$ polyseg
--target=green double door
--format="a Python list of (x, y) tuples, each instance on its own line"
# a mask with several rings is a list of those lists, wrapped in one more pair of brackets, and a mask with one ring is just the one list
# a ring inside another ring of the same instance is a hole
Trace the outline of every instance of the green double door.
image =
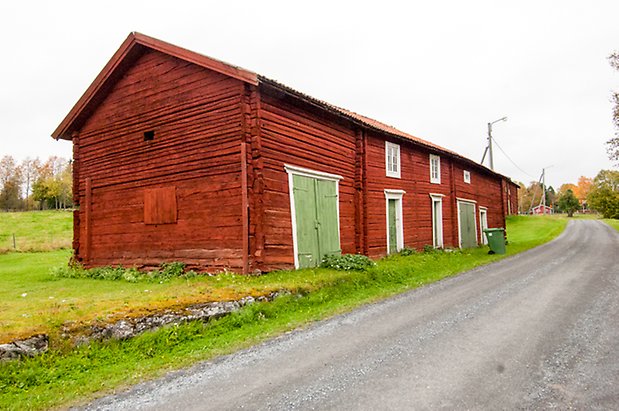
[(463, 202), (459, 202), (459, 215), (461, 247), (465, 248), (477, 247), (476, 225), (475, 220), (475, 206), (473, 203)]
[(337, 185), (335, 181), (319, 179), (300, 175), (293, 175), (293, 186), (296, 227), (297, 253), (299, 268), (319, 266), (324, 256), (334, 254), (341, 254), (339, 235), (338, 204)]

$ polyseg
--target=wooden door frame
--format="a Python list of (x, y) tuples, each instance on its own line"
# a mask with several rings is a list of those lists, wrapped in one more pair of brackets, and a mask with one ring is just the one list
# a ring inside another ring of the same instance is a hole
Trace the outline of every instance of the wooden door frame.
[(294, 261), (295, 268), (299, 268), (298, 251), (297, 226), (296, 214), (294, 198), (294, 185), (293, 176), (296, 175), (311, 178), (335, 182), (336, 186), (336, 206), (338, 233), (338, 239), (341, 247), (340, 222), (339, 187), (339, 181), (344, 179), (342, 176), (338, 175), (314, 170), (288, 164), (284, 164), (284, 169), (288, 175), (288, 180), (290, 203), (292, 230)]
[[(396, 250), (400, 250), (404, 247), (403, 224), (403, 211), (402, 200), (403, 196), (406, 192), (404, 190), (392, 189), (384, 189), (386, 210), (386, 232), (387, 254), (389, 254), (390, 247), (389, 238), (389, 200), (396, 200)], [(397, 223), (399, 216), (399, 224)]]
[[(444, 235), (443, 214), (442, 210), (443, 206), (443, 200), (444, 194), (430, 193), (431, 203), (432, 232), (433, 244), (433, 248), (444, 248)], [(440, 225), (440, 244), (437, 244), (437, 239), (435, 235), (434, 223), (435, 221), (435, 212), (434, 203), (439, 202), (441, 206)]]
[[(462, 242), (460, 214), (460, 207), (461, 203), (465, 203), (472, 204), (474, 208), (473, 209), (473, 218), (476, 219), (476, 209), (477, 201), (471, 199), (461, 198), (457, 197), (457, 208), (458, 230), (458, 240), (459, 248), (463, 249), (462, 248)], [(477, 244), (478, 235), (477, 228), (477, 224), (474, 220), (475, 234), (475, 239)]]
[(479, 222), (481, 238), (481, 244), (483, 245), (487, 245), (487, 240), (484, 234), (484, 229), (483, 224), (482, 213), (485, 214), (486, 230), (488, 227), (487, 218), (488, 214), (488, 210), (487, 207), (479, 206)]

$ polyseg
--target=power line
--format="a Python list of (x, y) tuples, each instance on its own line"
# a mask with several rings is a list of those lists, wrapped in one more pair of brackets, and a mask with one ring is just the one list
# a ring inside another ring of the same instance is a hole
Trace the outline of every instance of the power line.
[(531, 178), (537, 178), (533, 176), (525, 171), (514, 162), (511, 158), (502, 148), (494, 137), (492, 137), (492, 139), (500, 150), (515, 167), (526, 175)]

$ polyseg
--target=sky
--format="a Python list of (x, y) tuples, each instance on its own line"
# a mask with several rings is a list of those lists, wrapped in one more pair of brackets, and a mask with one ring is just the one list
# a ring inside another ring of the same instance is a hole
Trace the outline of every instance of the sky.
[(536, 181), (546, 167), (546, 183), (557, 188), (564, 183), (576, 183), (579, 176), (594, 177), (599, 170), (613, 167), (606, 154), (605, 142), (613, 136), (611, 90), (619, 90), (619, 73), (610, 67), (607, 57), (619, 48), (619, 1), (544, 1), (477, 1), (333, 1), (157, 1), (6, 1), (0, 3), (0, 42), (2, 53), (0, 68), (0, 156), (11, 155), (20, 160), (26, 157), (71, 156), (71, 142), (53, 140), (50, 136), (130, 32), (137, 31), (264, 75), (309, 95), (375, 119), (479, 161), (487, 144), (487, 124), (506, 116), (508, 120), (493, 125), (495, 170), (519, 182)]

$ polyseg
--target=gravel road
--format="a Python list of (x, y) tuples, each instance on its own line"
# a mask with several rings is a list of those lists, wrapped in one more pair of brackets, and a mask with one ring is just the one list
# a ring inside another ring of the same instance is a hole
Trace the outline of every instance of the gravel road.
[(306, 409), (366, 410), (389, 409), (619, 409), (619, 234), (602, 222), (591, 220), (571, 221), (564, 233), (555, 241), (516, 256), (314, 325), (247, 350), (168, 375), (164, 378), (136, 386), (126, 392), (103, 398), (89, 405), (88, 409), (224, 410), (229, 409), (273, 410)]

